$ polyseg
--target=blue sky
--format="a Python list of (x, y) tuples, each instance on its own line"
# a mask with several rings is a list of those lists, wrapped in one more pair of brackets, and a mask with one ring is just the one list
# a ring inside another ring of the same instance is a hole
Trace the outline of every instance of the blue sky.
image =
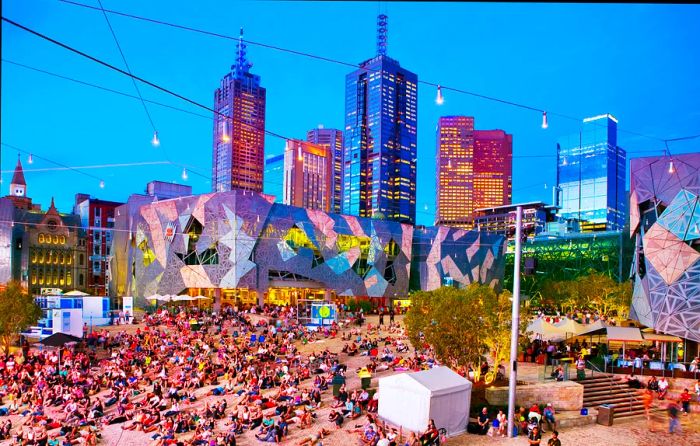
[[(700, 59), (696, 55), (700, 37), (700, 5), (391, 3), (384, 6), (389, 17), (388, 53), (424, 80), (530, 105), (557, 113), (581, 117), (611, 112), (619, 119), (619, 143), (634, 157), (659, 154), (664, 143), (625, 132), (636, 132), (663, 139), (700, 134)], [(163, 143), (157, 150), (150, 145), (152, 130), (139, 101), (38, 73), (2, 61), (2, 141), (37, 154), (31, 167), (23, 154), (29, 196), (46, 207), (53, 195), (60, 211), (70, 211), (75, 193), (84, 192), (103, 199), (125, 200), (130, 192), (142, 192), (150, 179), (181, 182), (182, 167), (167, 164), (84, 170), (98, 179), (68, 171), (30, 171), (54, 166), (37, 158), (43, 156), (70, 166), (167, 161), (187, 165), (207, 178), (191, 173), (187, 181), (197, 194), (210, 191), (212, 120), (153, 105), (148, 105)], [(357, 63), (374, 56), (377, 2), (272, 2), (103, 0), (103, 7), (236, 36), (241, 25), (251, 40)], [(513, 201), (551, 200), (551, 187), (555, 180), (556, 139), (579, 130), (579, 122), (551, 116), (548, 130), (540, 129), (540, 114), (448, 91), (443, 106), (434, 105), (435, 89), (420, 84), (418, 111), (418, 224), (432, 224), (434, 208), (435, 130), (439, 115), (474, 115), (477, 129), (501, 128), (514, 135)], [(133, 73), (211, 106), (214, 90), (234, 60), (235, 42), (112, 15), (110, 19)], [(267, 91), (267, 130), (302, 139), (307, 130), (321, 123), (328, 127), (343, 128), (344, 76), (351, 68), (250, 45), (247, 54)], [(2, 15), (118, 66), (124, 67), (102, 13), (51, 0), (4, 0)], [(2, 58), (132, 94), (135, 88), (127, 78), (3, 23), (2, 28)], [(206, 115), (210, 114), (146, 86), (141, 86), (143, 97)], [(18, 151), (2, 146), (2, 195), (6, 194)], [(698, 151), (700, 139), (670, 144), (673, 153)], [(266, 155), (282, 153), (284, 142), (271, 136), (266, 139)], [(99, 178), (104, 179), (106, 188), (99, 189)]]

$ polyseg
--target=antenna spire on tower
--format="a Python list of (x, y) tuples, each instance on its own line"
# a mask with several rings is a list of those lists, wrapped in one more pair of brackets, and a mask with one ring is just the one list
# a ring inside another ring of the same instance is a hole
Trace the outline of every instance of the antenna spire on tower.
[(388, 29), (387, 31), (388, 16), (385, 14), (379, 14), (377, 18), (377, 56), (386, 56), (387, 50), (387, 39)]
[(232, 68), (236, 75), (240, 75), (244, 73), (248, 73), (250, 68), (253, 65), (247, 61), (246, 56), (246, 45), (243, 39), (243, 27), (240, 28), (239, 40), (237, 44), (237, 50), (236, 63)]

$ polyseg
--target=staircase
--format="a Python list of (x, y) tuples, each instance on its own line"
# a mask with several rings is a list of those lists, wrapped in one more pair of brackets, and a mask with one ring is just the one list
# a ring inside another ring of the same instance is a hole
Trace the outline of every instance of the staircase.
[(614, 411), (614, 419), (627, 418), (642, 415), (644, 415), (644, 409), (642, 401), (636, 389), (630, 389), (624, 381), (618, 376), (610, 374), (601, 373), (597, 373), (592, 376), (587, 376), (585, 380), (578, 382), (584, 386), (583, 407), (596, 409), (603, 404), (611, 404), (615, 406)]

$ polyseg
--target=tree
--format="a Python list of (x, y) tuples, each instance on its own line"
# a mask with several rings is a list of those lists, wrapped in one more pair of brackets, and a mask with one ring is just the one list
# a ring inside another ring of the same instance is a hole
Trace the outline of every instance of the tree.
[[(444, 287), (430, 292), (417, 292), (411, 296), (411, 306), (404, 319), (410, 339), (414, 346), (419, 347), (425, 342), (432, 346), (438, 359), (442, 362), (455, 368), (473, 366), (475, 377), (478, 381), (480, 370), (480, 365), (485, 355), (490, 355), (495, 366), (509, 357), (510, 347), (511, 309), (511, 296), (509, 292), (498, 294), (487, 285), (473, 284), (463, 289)], [(524, 333), (525, 320), (519, 331)]]
[(37, 322), (42, 315), (42, 311), (31, 296), (23, 289), (19, 283), (14, 281), (8, 283), (6, 289), (0, 292), (0, 336), (5, 354), (9, 354), (10, 347), (12, 343), (13, 338), (22, 330)]

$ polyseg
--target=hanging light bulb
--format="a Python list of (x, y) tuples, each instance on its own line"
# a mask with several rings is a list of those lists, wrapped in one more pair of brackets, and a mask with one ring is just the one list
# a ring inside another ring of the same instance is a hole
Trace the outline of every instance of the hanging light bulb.
[(226, 119), (223, 124), (223, 129), (222, 136), (221, 138), (224, 143), (227, 143), (231, 141), (231, 139), (228, 133), (228, 122)]
[(451, 159), (448, 159), (448, 161), (447, 168), (449, 169), (453, 168), (452, 167)]
[(34, 160), (33, 162), (33, 157), (31, 153), (29, 153), (28, 160), (28, 164), (33, 164)]
[(259, 223), (260, 223), (260, 215), (258, 214), (256, 218), (256, 222)]
[(424, 210), (427, 211), (428, 211), (428, 207), (427, 202), (424, 206)]
[(188, 176), (186, 168), (183, 168), (182, 174), (181, 176), (183, 180), (187, 180), (188, 178)]
[(104, 190), (105, 184), (104, 180), (100, 180), (99, 185), (99, 186), (102, 190), (103, 188)]
[(151, 143), (154, 147), (158, 147), (160, 145), (160, 141), (158, 137), (158, 132), (156, 131), (154, 131), (153, 137), (151, 141)]
[(437, 88), (436, 104), (438, 105), (442, 105), (444, 103), (444, 99), (440, 85), (438, 85)]
[(543, 111), (542, 124), (542, 129), (546, 129), (548, 128), (547, 113), (546, 111)]
[(673, 174), (675, 171), (675, 169), (672, 158), (669, 163), (668, 173), (671, 174)]
[(298, 156), (297, 154), (298, 161), (302, 161), (303, 160), (302, 149), (300, 145), (298, 148)]

